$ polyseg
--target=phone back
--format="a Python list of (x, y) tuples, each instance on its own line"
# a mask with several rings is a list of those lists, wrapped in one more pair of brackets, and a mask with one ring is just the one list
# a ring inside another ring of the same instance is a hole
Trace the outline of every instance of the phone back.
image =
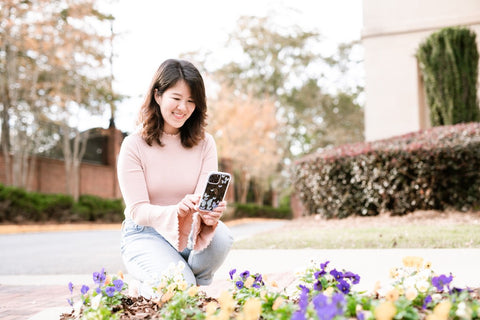
[(219, 203), (223, 200), (230, 182), (231, 178), (230, 174), (222, 172), (215, 172), (210, 174), (207, 183), (206, 187), (199, 204), (199, 209), (203, 211), (211, 211), (218, 206)]

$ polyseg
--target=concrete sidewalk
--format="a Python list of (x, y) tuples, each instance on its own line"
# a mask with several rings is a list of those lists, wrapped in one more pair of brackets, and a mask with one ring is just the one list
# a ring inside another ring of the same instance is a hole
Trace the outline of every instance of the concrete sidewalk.
[[(344, 269), (359, 274), (361, 279), (357, 289), (371, 291), (376, 281), (387, 282), (390, 269), (402, 265), (402, 258), (406, 256), (419, 256), (432, 263), (432, 269), (439, 274), (447, 274), (451, 272), (454, 276), (454, 285), (461, 287), (480, 287), (480, 278), (477, 271), (480, 266), (480, 249), (361, 249), (327, 250), (302, 249), (298, 250), (232, 250), (224, 263), (215, 276), (213, 284), (206, 290), (209, 295), (216, 296), (223, 290), (231, 288), (228, 275), (230, 269), (235, 268), (240, 271), (248, 270), (255, 273), (257, 272), (277, 281), (280, 286), (287, 286), (294, 278), (295, 272), (301, 270), (312, 261), (320, 263), (329, 260), (331, 268)], [(65, 300), (70, 296), (66, 285), (71, 281), (78, 285), (92, 283), (91, 274), (85, 275), (30, 275), (0, 276), (0, 319), (58, 319), (61, 312), (69, 312), (70, 308)]]

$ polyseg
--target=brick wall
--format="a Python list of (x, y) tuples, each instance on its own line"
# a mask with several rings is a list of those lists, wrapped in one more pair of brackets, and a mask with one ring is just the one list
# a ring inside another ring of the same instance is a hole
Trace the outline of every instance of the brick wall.
[[(105, 198), (116, 199), (121, 197), (118, 185), (115, 166), (82, 163), (80, 171), (80, 194), (86, 194), (99, 196)], [(53, 159), (38, 157), (33, 158), (34, 171), (30, 177), (28, 185), (26, 189), (30, 191), (34, 191), (44, 193), (66, 193), (65, 165), (62, 160)], [(0, 183), (6, 183), (6, 178), (4, 157), (0, 153)]]
[[(88, 163), (82, 163), (80, 170), (80, 194), (84, 194), (93, 195), (105, 198), (114, 199), (121, 198), (121, 195), (116, 174), (116, 161), (120, 148), (123, 137), (122, 133), (114, 127), (104, 130), (104, 134), (108, 137), (107, 148), (107, 162), (105, 165)], [(64, 161), (62, 160), (40, 157), (34, 157), (30, 162), (32, 170), (26, 190), (44, 193), (66, 193), (66, 178)], [(3, 156), (0, 152), (0, 183), (6, 184), (5, 162)]]

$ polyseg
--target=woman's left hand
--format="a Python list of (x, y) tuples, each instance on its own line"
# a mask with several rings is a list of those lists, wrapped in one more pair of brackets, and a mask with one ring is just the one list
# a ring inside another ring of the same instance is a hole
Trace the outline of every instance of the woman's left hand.
[(211, 226), (212, 226), (216, 225), (223, 214), (225, 210), (227, 205), (226, 201), (221, 201), (218, 206), (211, 211), (198, 211), (200, 216), (205, 224)]

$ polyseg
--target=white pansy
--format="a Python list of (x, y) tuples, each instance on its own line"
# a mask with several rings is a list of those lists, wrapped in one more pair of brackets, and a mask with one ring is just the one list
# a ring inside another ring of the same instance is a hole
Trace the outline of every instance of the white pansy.
[(471, 315), (472, 311), (467, 305), (464, 301), (463, 301), (458, 304), (458, 305), (456, 313), (457, 316), (463, 319), (471, 319)]
[(93, 310), (97, 310), (100, 305), (101, 300), (103, 295), (99, 294), (97, 295), (91, 299), (91, 307)]
[(417, 282), (415, 286), (416, 287), (418, 291), (423, 293), (427, 292), (427, 291), (430, 286), (429, 282), (425, 280), (420, 280), (422, 281)]
[(75, 318), (79, 317), (80, 314), (82, 310), (83, 306), (83, 301), (81, 300), (78, 301), (73, 304), (74, 316)]

